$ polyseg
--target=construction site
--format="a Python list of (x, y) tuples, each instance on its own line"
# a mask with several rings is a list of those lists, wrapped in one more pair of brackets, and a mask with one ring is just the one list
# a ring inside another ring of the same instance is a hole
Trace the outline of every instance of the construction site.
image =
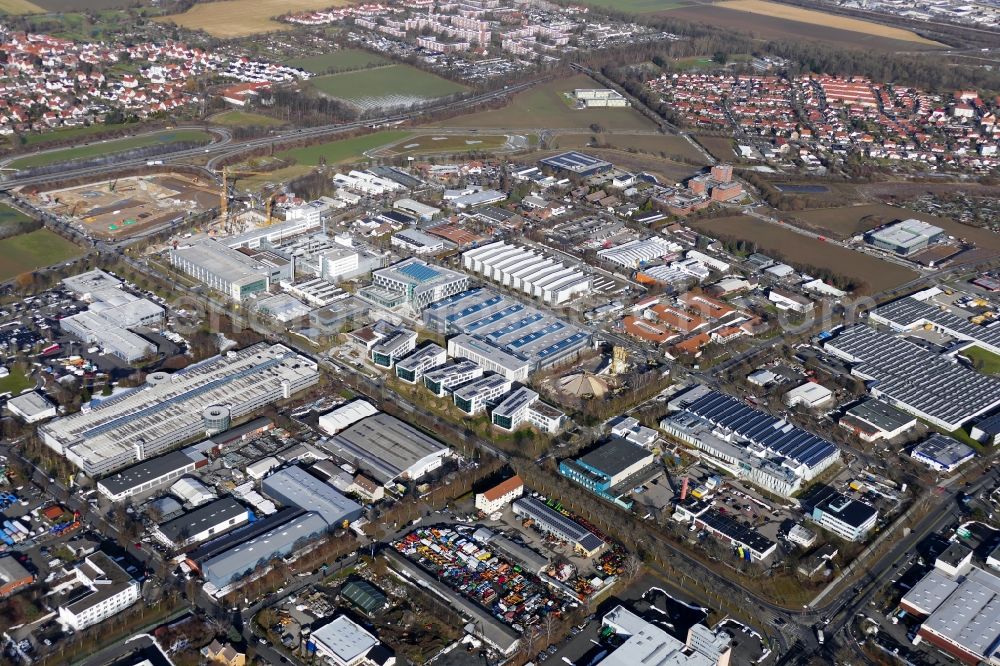
[(32, 197), (38, 205), (56, 214), (74, 219), (84, 233), (91, 237), (118, 240), (147, 234), (175, 224), (218, 205), (220, 197), (218, 183), (205, 177), (173, 172), (149, 175), (118, 178), (65, 188), (26, 194)]

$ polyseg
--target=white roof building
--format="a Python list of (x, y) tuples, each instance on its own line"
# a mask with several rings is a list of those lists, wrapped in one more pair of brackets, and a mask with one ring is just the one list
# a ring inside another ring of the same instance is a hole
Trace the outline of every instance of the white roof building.
[(332, 435), (367, 417), (378, 413), (378, 409), (366, 400), (358, 399), (341, 406), (319, 417), (318, 424), (320, 429), (327, 434)]
[(346, 616), (342, 615), (312, 632), (311, 639), (316, 645), (318, 655), (327, 659), (336, 666), (393, 666), (396, 661), (381, 644), (377, 638)]
[(659, 666), (719, 666), (728, 662), (731, 651), (731, 637), (724, 632), (714, 632), (701, 625), (694, 625), (689, 631), (687, 643), (681, 642), (662, 629), (619, 605), (604, 616), (603, 625), (610, 628), (625, 641), (600, 662), (600, 666), (634, 666), (638, 664), (655, 664)]
[(207, 486), (197, 479), (190, 477), (183, 477), (170, 487), (170, 493), (174, 495), (190, 506), (195, 507), (210, 501), (216, 499), (216, 495)]
[(597, 254), (600, 258), (627, 268), (637, 268), (644, 263), (661, 258), (681, 250), (682, 246), (658, 236), (654, 236), (644, 240), (634, 240), (611, 248), (600, 250)]
[(26, 423), (34, 423), (56, 416), (56, 406), (35, 390), (9, 399), (6, 404), (8, 410), (14, 415)]
[(784, 401), (789, 407), (802, 406), (812, 409), (819, 408), (828, 405), (833, 400), (833, 392), (820, 384), (813, 382), (807, 382), (785, 393)]

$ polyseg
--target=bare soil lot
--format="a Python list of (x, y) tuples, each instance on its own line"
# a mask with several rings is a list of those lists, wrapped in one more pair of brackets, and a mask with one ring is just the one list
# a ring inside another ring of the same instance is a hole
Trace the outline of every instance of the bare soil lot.
[(755, 242), (759, 251), (766, 254), (775, 253), (787, 260), (799, 264), (828, 270), (865, 284), (867, 288), (858, 291), (878, 292), (898, 286), (917, 277), (917, 272), (835, 245), (807, 237), (793, 231), (743, 215), (738, 215), (707, 220), (697, 221), (691, 226), (709, 235), (717, 235)]
[(347, 0), (222, 0), (224, 1), (198, 3), (183, 13), (156, 18), (157, 21), (169, 22), (193, 30), (203, 30), (210, 35), (224, 39), (242, 37), (259, 33), (292, 29), (291, 24), (277, 22), (274, 18), (291, 12), (323, 9), (347, 4)]
[(700, 135), (694, 135), (695, 140), (700, 144), (715, 158), (722, 161), (729, 161), (737, 159), (736, 154), (733, 149), (733, 139), (728, 137)]
[(829, 15), (830, 21), (824, 24), (813, 24), (791, 19), (749, 13), (716, 5), (683, 6), (662, 13), (666, 16), (701, 23), (707, 25), (733, 29), (749, 33), (760, 39), (771, 40), (793, 39), (798, 40), (815, 40), (851, 48), (862, 48), (882, 52), (892, 52), (922, 50), (935, 50), (940, 47), (833, 27), (836, 16)]

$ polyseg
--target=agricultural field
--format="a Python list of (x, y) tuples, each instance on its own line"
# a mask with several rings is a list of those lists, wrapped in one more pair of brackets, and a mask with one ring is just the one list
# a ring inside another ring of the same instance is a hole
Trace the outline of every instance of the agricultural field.
[(716, 235), (754, 242), (760, 252), (776, 254), (791, 262), (798, 264), (827, 270), (864, 284), (868, 288), (860, 290), (872, 293), (894, 288), (917, 277), (916, 272), (898, 265), (882, 261), (874, 257), (802, 235), (794, 231), (744, 215), (694, 221), (692, 227), (709, 235)]
[(442, 135), (426, 134), (405, 139), (380, 151), (380, 154), (393, 156), (408, 155), (421, 155), (446, 153), (450, 154), (466, 152), (489, 151), (499, 150), (508, 147), (509, 141), (508, 137), (504, 135), (482, 135), (478, 134), (458, 135)]
[(24, 135), (24, 145), (28, 147), (34, 147), (57, 141), (62, 141), (66, 139), (75, 139), (105, 132), (109, 132), (124, 128), (126, 124), (95, 124), (87, 126), (59, 129), (46, 133)]
[[(734, 0), (738, 4), (731, 5), (727, 2), (716, 4), (692, 4), (662, 12), (665, 17), (708, 24), (749, 33), (760, 39), (769, 40), (791, 39), (820, 41), (843, 47), (867, 49), (882, 52), (907, 52), (917, 50), (934, 50), (942, 46), (910, 31), (898, 29), (872, 22), (760, 0)], [(749, 11), (752, 6), (758, 11)]]
[(347, 102), (363, 110), (405, 107), (465, 91), (467, 87), (407, 65), (389, 65), (370, 69), (317, 77), (310, 80), (308, 84), (324, 95)]
[(569, 149), (589, 149), (592, 145), (592, 138), (597, 140), (596, 147), (685, 159), (704, 165), (705, 161), (701, 153), (685, 139), (679, 136), (650, 134), (646, 135), (603, 133), (599, 134), (559, 134), (552, 141), (554, 147)]
[(705, 148), (712, 156), (721, 161), (728, 161), (735, 160), (737, 157), (733, 147), (734, 143), (733, 139), (727, 137), (694, 135), (695, 140)]
[(13, 208), (0, 204), (0, 227), (26, 221), (30, 219), (28, 216)]
[(348, 0), (223, 0), (215, 2), (198, 3), (183, 13), (156, 18), (158, 21), (172, 23), (191, 30), (203, 30), (211, 36), (226, 39), (244, 37), (261, 33), (292, 29), (292, 25), (278, 22), (272, 19), (285, 14), (302, 11), (324, 9), (348, 4)]
[(209, 143), (212, 137), (209, 133), (199, 130), (170, 130), (162, 132), (118, 139), (106, 140), (84, 145), (59, 149), (38, 153), (13, 160), (8, 166), (13, 168), (24, 169), (49, 165), (61, 162), (84, 159), (158, 145), (186, 142)]
[(607, 130), (656, 130), (654, 123), (631, 108), (591, 109), (574, 109), (564, 94), (578, 88), (589, 88), (600, 87), (595, 81), (584, 75), (576, 75), (533, 87), (529, 90), (514, 95), (508, 105), (500, 109), (484, 111), (445, 120), (436, 125), (451, 127), (501, 128), (518, 129), (550, 128), (587, 130), (591, 124), (598, 124)]
[(269, 127), (284, 125), (283, 121), (264, 115), (255, 113), (236, 110), (232, 110), (219, 113), (212, 116), (209, 120), (212, 124), (230, 127), (256, 126)]
[(0, 15), (21, 15), (41, 13), (45, 13), (45, 9), (27, 0), (0, 0)]
[(305, 147), (286, 150), (275, 154), (280, 159), (294, 161), (296, 165), (309, 166), (318, 166), (324, 159), (326, 164), (333, 164), (363, 159), (365, 152), (379, 147), (397, 143), (410, 136), (410, 132), (400, 131), (384, 131), (376, 133), (322, 143)]
[(287, 66), (300, 68), (316, 74), (324, 74), (338, 72), (343, 72), (369, 68), (374, 66), (391, 64), (390, 60), (382, 56), (359, 49), (343, 48), (326, 54), (288, 59), (282, 63)]
[(983, 249), (1000, 252), (1000, 235), (986, 229), (964, 225), (949, 219), (884, 204), (866, 204), (864, 205), (810, 210), (788, 214), (793, 222), (798, 221), (807, 227), (820, 231), (827, 231), (831, 237), (844, 238), (869, 230), (879, 224), (879, 218), (885, 222), (911, 218), (916, 218), (940, 227), (949, 235), (966, 240)]
[(583, 4), (618, 11), (633, 13), (637, 14), (659, 12), (687, 5), (693, 3), (683, 0), (584, 0)]
[(46, 228), (0, 240), (0, 281), (8, 280), (20, 274), (65, 261), (83, 254), (83, 249)]

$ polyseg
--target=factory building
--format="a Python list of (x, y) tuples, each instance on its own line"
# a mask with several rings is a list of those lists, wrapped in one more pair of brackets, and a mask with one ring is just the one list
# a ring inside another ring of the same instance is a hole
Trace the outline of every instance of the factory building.
[(870, 244), (877, 248), (903, 256), (908, 256), (926, 248), (933, 243), (941, 239), (944, 235), (944, 229), (916, 219), (907, 219), (868, 233), (866, 239)]
[(661, 472), (654, 464), (656, 457), (652, 452), (627, 440), (617, 438), (606, 443), (577, 459), (565, 459), (559, 463), (559, 473), (597, 495), (626, 509), (631, 509), (633, 501), (626, 497), (635, 488), (649, 481)]
[(261, 492), (285, 506), (292, 506), (316, 513), (331, 527), (342, 527), (358, 518), (362, 512), (362, 506), (341, 494), (331, 485), (322, 481), (299, 466), (294, 465), (282, 469), (264, 478), (261, 484)]
[(131, 497), (149, 492), (173, 482), (196, 469), (208, 465), (208, 460), (202, 454), (185, 449), (165, 454), (148, 460), (101, 479), (97, 485), (97, 490), (113, 502), (123, 501)]
[(272, 250), (262, 251), (232, 248), (220, 241), (212, 239), (203, 239), (186, 246), (181, 246), (170, 251), (171, 265), (217, 291), (236, 301), (241, 301), (255, 294), (268, 291), (271, 284), (294, 280), (294, 261)]
[(867, 325), (855, 325), (823, 344), (827, 351), (851, 364), (851, 373), (869, 383), (871, 394), (898, 408), (924, 419), (942, 430), (951, 432), (960, 428), (967, 423), (1000, 407), (1000, 379), (984, 375), (955, 363), (913, 342), (880, 331)]
[[(833, 444), (798, 427), (750, 407), (740, 400), (700, 385), (675, 398), (669, 404), (670, 408), (692, 415), (710, 425), (718, 437), (730, 444), (734, 444), (761, 459), (771, 459), (792, 472), (803, 481), (810, 481), (840, 458), (840, 452)], [(664, 428), (673, 435), (696, 446), (713, 448), (710, 440), (690, 434), (698, 428), (693, 422), (673, 430)], [(672, 426), (668, 420), (663, 426)]]
[(203, 505), (178, 517), (156, 526), (151, 531), (154, 538), (167, 547), (175, 550), (210, 539), (246, 523), (251, 519), (252, 514), (247, 508), (230, 496)]
[(873, 398), (848, 409), (840, 420), (839, 425), (853, 432), (864, 441), (871, 442), (881, 439), (890, 440), (901, 435), (917, 425), (917, 419), (913, 416), (893, 407), (887, 403)]
[(625, 268), (636, 269), (648, 262), (661, 259), (681, 251), (682, 246), (658, 236), (654, 236), (644, 240), (633, 240), (620, 245), (598, 251), (597, 255), (600, 259), (614, 263)]
[(533, 526), (541, 532), (552, 535), (571, 544), (576, 552), (586, 557), (593, 557), (601, 551), (606, 544), (601, 538), (569, 517), (555, 510), (533, 497), (521, 497), (512, 503), (514, 515), (520, 518), (533, 520)]
[(927, 300), (941, 291), (933, 287), (920, 294), (896, 300), (876, 308), (868, 315), (871, 321), (888, 327), (897, 332), (911, 332), (928, 328), (961, 341), (970, 342), (991, 352), (1000, 354), (1000, 327), (976, 325), (965, 319), (932, 304)]
[(552, 434), (557, 433), (565, 418), (563, 413), (551, 406), (541, 401), (538, 394), (530, 389), (522, 386), (512, 392), (493, 408), (491, 415), (491, 421), (494, 426), (507, 431), (512, 431), (517, 429), (523, 424), (527, 423), (546, 433)]
[(927, 439), (919, 443), (912, 448), (910, 454), (913, 459), (941, 473), (950, 473), (976, 456), (975, 451), (969, 446), (953, 438), (935, 432)]
[(490, 405), (494, 404), (503, 396), (510, 392), (512, 385), (512, 381), (501, 374), (485, 374), (481, 377), (452, 391), (454, 403), (458, 409), (471, 416), (475, 416), (484, 411)]
[(321, 216), (306, 214), (301, 216), (293, 215), (294, 219), (269, 226), (255, 229), (225, 238), (220, 241), (229, 247), (234, 249), (245, 248), (253, 250), (265, 247), (273, 247), (287, 242), (292, 239), (320, 229), (321, 225)]
[(837, 492), (833, 492), (814, 506), (810, 516), (815, 523), (847, 541), (862, 541), (874, 527), (879, 513), (874, 507)]
[[(449, 356), (469, 358), (496, 372), (504, 372), (514, 381), (523, 381), (527, 374), (572, 359), (590, 344), (590, 335), (581, 328), (506, 296), (501, 295), (489, 289), (476, 288), (442, 300), (424, 311), (424, 322), (428, 328), (446, 335), (456, 335), (460, 342), (453, 345), (449, 339)], [(486, 360), (494, 356), (506, 370), (492, 368)], [(528, 366), (523, 377), (515, 375), (524, 365)], [(452, 347), (462, 347), (462, 355), (454, 352)]]
[(39, 435), (46, 444), (90, 476), (100, 476), (153, 456), (189, 439), (230, 429), (232, 422), (256, 412), (266, 405), (285, 399), (317, 383), (319, 375), (316, 363), (280, 344), (261, 343), (238, 351), (231, 351), (173, 373), (155, 372), (147, 376), (145, 385), (102, 401), (90, 410), (59, 418), (40, 427)]
[(372, 285), (359, 291), (358, 296), (376, 304), (392, 308), (406, 303), (415, 310), (420, 311), (435, 302), (468, 289), (469, 279), (466, 275), (435, 266), (431, 266), (419, 259), (411, 258), (380, 270), (374, 271)]
[(11, 398), (6, 402), (6, 406), (10, 413), (27, 424), (36, 423), (56, 416), (57, 412), (56, 405), (48, 400), (45, 396), (36, 391), (30, 391)]
[(443, 397), (452, 389), (482, 376), (484, 372), (482, 367), (473, 361), (466, 359), (453, 361), (425, 373), (423, 377), (424, 386), (438, 397)]
[(905, 593), (899, 607), (922, 621), (913, 643), (925, 642), (947, 653), (962, 663), (971, 666), (996, 663), (1000, 650), (1000, 576), (972, 565), (969, 551), (949, 562), (945, 556), (951, 547), (935, 561), (935, 567)]
[(583, 104), (587, 108), (622, 108), (630, 106), (629, 101), (617, 91), (610, 89), (574, 89), (573, 94), (574, 98)]
[[(105, 353), (113, 355), (130, 364), (156, 354), (156, 345), (128, 329), (161, 325), (164, 315), (164, 309), (149, 300), (132, 295), (120, 288), (121, 282), (116, 280), (118, 288), (89, 289), (86, 293), (90, 304), (87, 310), (60, 320), (60, 329), (87, 343), (100, 345)], [(77, 286), (86, 290), (86, 285), (105, 284), (103, 278), (85, 281)]]
[(444, 364), (447, 358), (447, 353), (445, 349), (434, 343), (429, 342), (396, 362), (395, 367), (396, 375), (402, 380), (412, 384), (418, 382), (426, 371)]
[(441, 252), (445, 249), (445, 243), (443, 239), (429, 234), (414, 228), (407, 228), (392, 235), (390, 241), (391, 245), (411, 253), (419, 255), (428, 254), (435, 254)]
[(526, 381), (532, 365), (527, 361), (479, 339), (468, 335), (459, 335), (448, 340), (448, 355), (454, 358), (467, 359), (473, 362), (482, 369), (501, 375), (509, 381)]
[(123, 282), (117, 278), (100, 269), (94, 269), (62, 280), (62, 285), (77, 298), (87, 301), (93, 300), (95, 294), (113, 289), (121, 289)]
[(549, 168), (558, 173), (568, 175), (574, 175), (582, 177), (587, 177), (608, 172), (614, 167), (610, 162), (576, 151), (569, 151), (561, 154), (539, 160), (539, 164)]
[(602, 636), (605, 627), (619, 639), (614, 642), (618, 645), (603, 659), (599, 662), (599, 666), (634, 666), (638, 664), (655, 664), (659, 666), (728, 666), (730, 660), (732, 637), (723, 631), (714, 632), (702, 625), (696, 624), (689, 629), (686, 644), (675, 638), (658, 625), (650, 622), (619, 605), (604, 615), (602, 623)]
[(310, 634), (309, 639), (316, 648), (316, 655), (333, 666), (393, 666), (396, 662), (395, 656), (372, 634), (346, 616), (342, 614), (332, 621), (316, 629)]
[(406, 423), (387, 414), (379, 413), (358, 422), (343, 430), (328, 442), (328, 448), (347, 463), (359, 465), (370, 476), (383, 485), (387, 485), (399, 479), (417, 480), (442, 466), (444, 458), (450, 455), (450, 450), (436, 440)]
[(510, 288), (521, 291), (530, 297), (537, 298), (551, 305), (559, 305), (591, 291), (593, 280), (578, 267), (569, 267), (543, 253), (520, 246), (508, 244), (504, 241), (498, 241), (464, 252), (462, 256), (463, 267)]

